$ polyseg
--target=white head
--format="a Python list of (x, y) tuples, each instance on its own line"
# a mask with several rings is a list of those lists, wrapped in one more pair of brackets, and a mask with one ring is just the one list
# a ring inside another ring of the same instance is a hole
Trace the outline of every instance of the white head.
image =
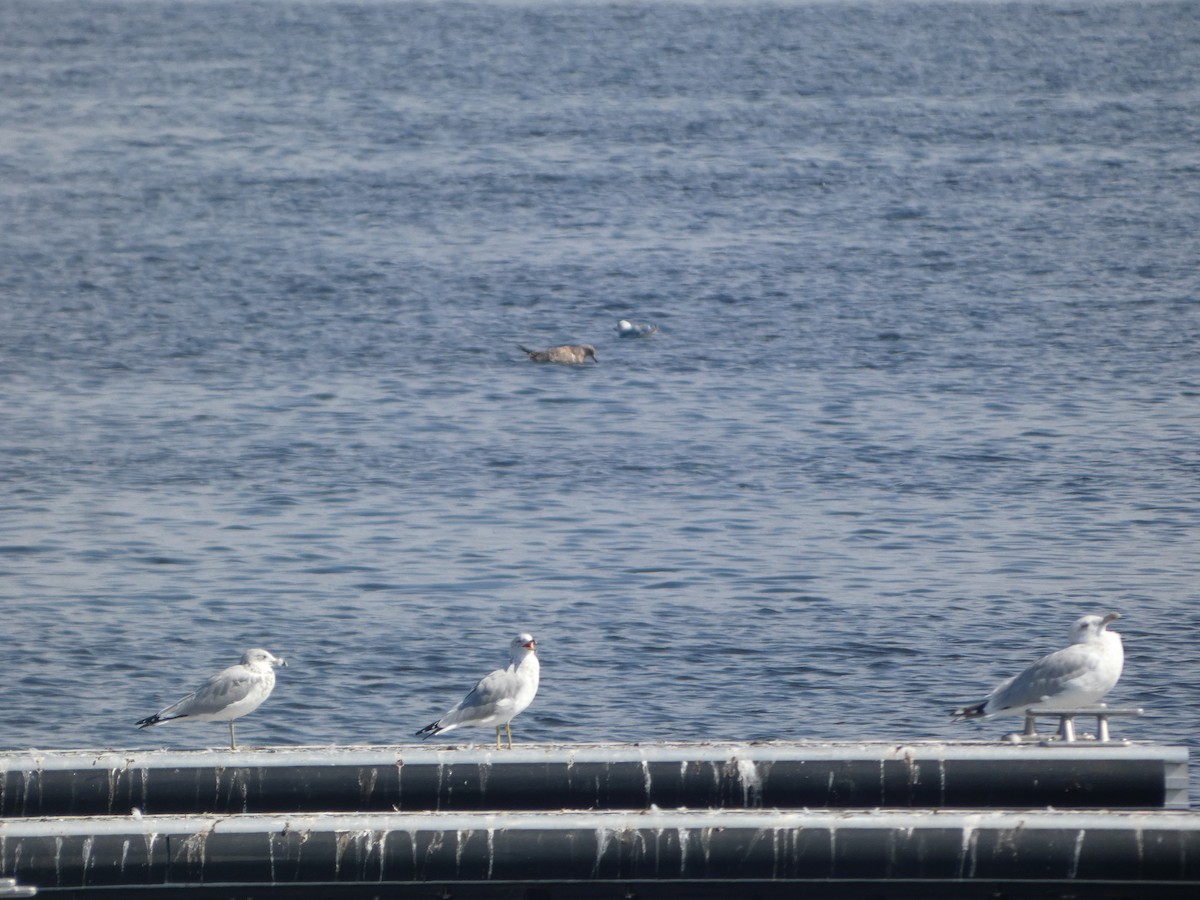
[(1070, 632), (1071, 643), (1084, 643), (1100, 639), (1105, 633), (1109, 623), (1121, 618), (1120, 613), (1112, 612), (1103, 616), (1091, 615), (1080, 617), (1072, 626)]
[(246, 650), (240, 659), (241, 664), (249, 666), (253, 668), (265, 668), (287, 666), (286, 660), (275, 656), (265, 649), (257, 648)]
[(631, 322), (623, 319), (618, 322), (617, 330), (621, 332), (632, 330), (633, 326)]
[(531, 634), (523, 632), (515, 637), (510, 644), (511, 653), (514, 658), (522, 658), (528, 653), (536, 653), (536, 642)]

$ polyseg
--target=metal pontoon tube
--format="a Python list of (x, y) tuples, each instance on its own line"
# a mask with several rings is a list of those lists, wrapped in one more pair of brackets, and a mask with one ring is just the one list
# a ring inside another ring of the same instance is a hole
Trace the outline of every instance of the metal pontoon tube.
[(131, 896), (219, 887), (228, 896), (269, 896), (268, 889), (288, 890), (289, 896), (336, 896), (335, 887), (377, 897), (383, 888), (438, 888), (449, 896), (581, 896), (580, 882), (609, 888), (608, 896), (683, 897), (722, 886), (761, 896), (784, 887), (853, 896), (853, 886), (869, 885), (872, 896), (920, 886), (927, 892), (952, 888), (956, 897), (1055, 889), (1068, 894), (1142, 897), (1200, 892), (1200, 816), (1184, 813), (859, 811), (845, 813), (757, 811), (650, 812), (466, 814), (462, 813), (200, 817), (125, 817), (8, 820), (0, 823), (0, 871), (40, 890), (38, 896)]
[(53, 751), (0, 754), (0, 816), (163, 814), (519, 810), (551, 809), (764, 808), (1187, 808), (1187, 749), (1150, 744), (1081, 742), (1044, 745), (973, 742), (861, 743), (772, 743), (538, 746), (499, 751), (488, 748), (434, 749), (420, 746), (189, 751)]

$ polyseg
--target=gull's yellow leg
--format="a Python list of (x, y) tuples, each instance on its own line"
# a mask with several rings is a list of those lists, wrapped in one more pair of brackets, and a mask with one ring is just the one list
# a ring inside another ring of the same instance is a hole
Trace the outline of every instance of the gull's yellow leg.
[(498, 725), (496, 728), (496, 740), (497, 750), (501, 750), (501, 730)]
[(507, 733), (508, 745), (508, 749), (513, 749), (513, 743), (510, 723), (505, 723), (505, 728)]
[(230, 733), (231, 749), (236, 751), (235, 724), (234, 720), (230, 720), (229, 724), (230, 728)]

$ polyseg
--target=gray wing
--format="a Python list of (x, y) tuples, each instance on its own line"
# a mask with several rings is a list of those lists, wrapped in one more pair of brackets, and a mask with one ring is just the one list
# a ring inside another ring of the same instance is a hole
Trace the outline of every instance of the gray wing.
[(490, 673), (479, 681), (463, 700), (438, 721), (438, 725), (443, 727), (468, 723), (485, 719), (512, 705), (518, 692), (518, 684), (515, 672), (510, 669), (499, 669)]
[(260, 685), (263, 677), (250, 671), (242, 665), (236, 665), (228, 668), (211, 677), (196, 691), (158, 713), (159, 717), (210, 715), (220, 712), (233, 704), (246, 698)]
[(1049, 697), (1053, 697), (1069, 688), (1073, 681), (1088, 674), (1098, 666), (1099, 658), (1095, 649), (1081, 644), (1076, 644), (1050, 654), (1034, 663), (1018, 675), (999, 685), (989, 698), (989, 705), (996, 710), (1033, 705)]

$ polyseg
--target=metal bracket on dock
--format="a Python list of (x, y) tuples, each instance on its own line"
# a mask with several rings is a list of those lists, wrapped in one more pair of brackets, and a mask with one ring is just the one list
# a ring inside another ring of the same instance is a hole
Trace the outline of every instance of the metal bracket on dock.
[[(1005, 739), (1013, 743), (1074, 743), (1083, 742), (1110, 743), (1111, 739), (1108, 718), (1113, 717), (1139, 717), (1145, 714), (1143, 708), (1110, 708), (1103, 704), (1089, 707), (1067, 708), (1047, 708), (1031, 707), (1025, 710), (1025, 731), (1007, 735)], [(1095, 716), (1097, 724), (1095, 735), (1077, 734), (1074, 721), (1076, 716)], [(1039, 717), (1059, 717), (1059, 726), (1055, 735), (1038, 734), (1035, 721)]]

